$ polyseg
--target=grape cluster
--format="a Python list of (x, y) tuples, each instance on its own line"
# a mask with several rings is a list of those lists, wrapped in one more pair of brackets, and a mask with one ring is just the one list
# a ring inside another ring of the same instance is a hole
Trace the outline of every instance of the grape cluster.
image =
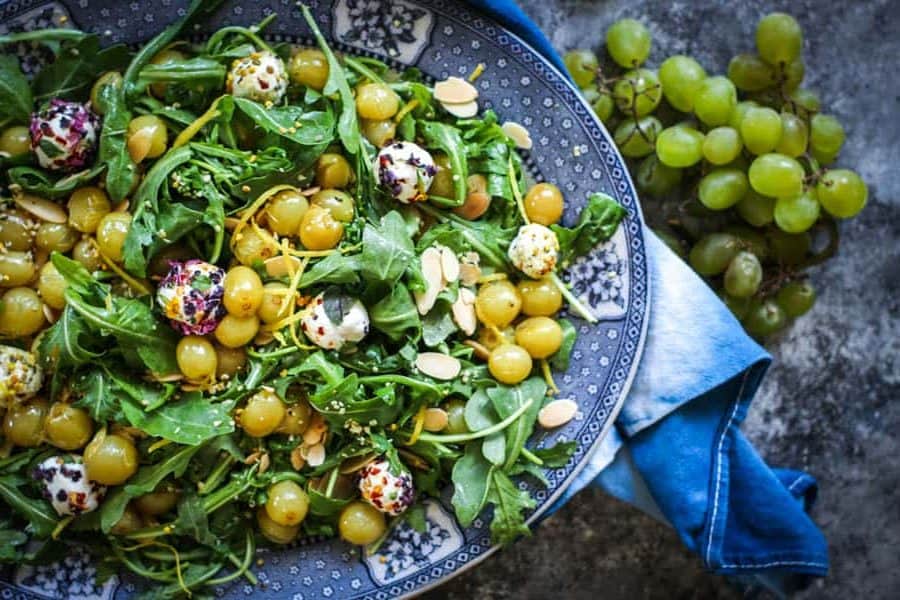
[(643, 66), (650, 53), (652, 41), (646, 26), (633, 19), (622, 19), (608, 28), (605, 48), (611, 61), (603, 65), (592, 50), (572, 50), (564, 56), (565, 65), (600, 120), (606, 124), (625, 158), (644, 201), (657, 199), (655, 230), (669, 246), (687, 259), (695, 271), (706, 278), (751, 334), (761, 339), (784, 328), (789, 321), (809, 311), (817, 296), (806, 275), (807, 268), (835, 255), (838, 242), (837, 220), (856, 216), (866, 204), (868, 192), (865, 182), (852, 170), (832, 167), (845, 140), (845, 130), (835, 117), (820, 112), (820, 100), (813, 91), (800, 87), (806, 70), (802, 55), (803, 32), (793, 16), (774, 12), (760, 19), (756, 31), (756, 52), (733, 56), (725, 76), (712, 76), (693, 58), (682, 55), (668, 57), (656, 71)]

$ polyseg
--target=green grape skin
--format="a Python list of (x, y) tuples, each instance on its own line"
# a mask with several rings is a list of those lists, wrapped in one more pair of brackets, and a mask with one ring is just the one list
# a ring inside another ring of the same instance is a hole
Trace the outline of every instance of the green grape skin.
[(793, 111), (801, 115), (818, 113), (821, 108), (821, 101), (818, 95), (811, 90), (803, 88), (799, 88), (792, 93), (790, 97), (790, 102), (793, 107)]
[(705, 79), (700, 85), (694, 100), (694, 113), (703, 123), (710, 127), (714, 127), (727, 124), (737, 103), (737, 93), (734, 84), (724, 76), (716, 76)]
[(749, 167), (749, 181), (754, 190), (765, 196), (778, 197), (788, 197), (797, 195), (802, 192), (803, 181), (805, 173), (801, 165), (793, 158), (778, 153), (769, 153), (758, 156)]
[(647, 69), (635, 69), (624, 74), (622, 78), (616, 83), (613, 89), (613, 94), (616, 104), (620, 111), (627, 115), (641, 117), (649, 114), (654, 111), (661, 101), (662, 95), (661, 86), (656, 73)]
[(635, 182), (639, 190), (653, 197), (663, 197), (679, 186), (682, 179), (682, 170), (670, 167), (662, 163), (655, 154), (651, 154), (642, 161), (636, 173)]
[(776, 153), (795, 158), (803, 155), (806, 151), (808, 143), (808, 129), (804, 120), (794, 114), (787, 112), (781, 112), (782, 132), (781, 138), (775, 149)]
[(801, 264), (808, 256), (811, 246), (811, 239), (809, 233), (792, 234), (773, 228), (768, 231), (767, 234), (770, 252), (770, 258), (775, 262), (782, 265), (793, 266)]
[(808, 189), (798, 196), (791, 198), (780, 198), (775, 202), (774, 219), (777, 226), (784, 231), (790, 233), (801, 233), (810, 229), (819, 218), (820, 210), (820, 205), (815, 189)]
[(746, 113), (751, 107), (756, 107), (760, 106), (758, 103), (752, 100), (743, 100), (745, 101), (738, 102), (733, 111), (729, 119), (728, 126), (729, 126), (739, 132), (741, 128), (741, 124)]
[(812, 285), (807, 281), (793, 281), (784, 285), (778, 292), (775, 300), (789, 318), (797, 318), (807, 313), (814, 305), (816, 298), (816, 292)]
[(665, 129), (659, 133), (656, 139), (656, 151), (662, 163), (668, 166), (678, 168), (687, 168), (699, 162), (703, 156), (702, 148), (705, 135), (695, 129), (682, 125), (677, 125)]
[(745, 251), (741, 251), (733, 258), (725, 272), (723, 283), (726, 293), (736, 298), (748, 298), (756, 294), (762, 281), (762, 269), (759, 259), (752, 253)]
[(693, 269), (701, 275), (708, 277), (718, 275), (724, 272), (734, 257), (740, 250), (740, 243), (737, 237), (726, 233), (711, 233), (701, 238), (692, 248), (689, 254), (689, 262)]
[(713, 170), (700, 180), (698, 196), (702, 204), (712, 210), (724, 210), (735, 205), (742, 199), (749, 189), (749, 185), (746, 174), (742, 170), (725, 167), (721, 167)]
[(816, 189), (819, 201), (826, 212), (835, 217), (843, 219), (855, 216), (865, 207), (868, 197), (868, 190), (866, 184), (856, 172), (846, 169), (834, 169), (825, 173), (818, 182)]
[(798, 58), (785, 65), (780, 74), (781, 84), (785, 91), (792, 92), (797, 89), (804, 79), (805, 73), (805, 65), (802, 58)]
[(784, 311), (775, 300), (769, 299), (762, 301), (753, 301), (743, 322), (745, 329), (752, 335), (759, 337), (765, 337), (776, 333), (784, 328), (787, 321), (787, 317)]
[(565, 54), (563, 60), (565, 66), (575, 83), (581, 88), (586, 88), (595, 82), (597, 70), (599, 65), (597, 57), (591, 50), (585, 49), (574, 49)]
[(727, 164), (736, 159), (740, 154), (743, 147), (741, 137), (738, 131), (728, 126), (721, 126), (708, 131), (703, 142), (702, 149), (704, 158), (711, 164), (719, 166)]
[(836, 156), (840, 151), (845, 140), (845, 133), (844, 129), (838, 120), (831, 115), (817, 114), (811, 118), (810, 124), (809, 141), (809, 146), (812, 151), (820, 153), (825, 156)]
[(614, 140), (622, 154), (627, 157), (636, 158), (645, 156), (653, 152), (657, 138), (663, 127), (661, 122), (654, 116), (646, 116), (636, 121), (632, 120), (626, 120), (618, 126), (614, 134)]
[(672, 107), (682, 112), (689, 112), (693, 111), (695, 97), (700, 85), (707, 77), (706, 71), (695, 59), (682, 55), (676, 55), (668, 58), (660, 65), (658, 74), (665, 98)]
[(802, 50), (803, 36), (801, 28), (794, 18), (784, 13), (777, 12), (766, 15), (759, 21), (756, 31), (756, 41), (757, 49), (761, 58), (771, 65), (788, 64), (800, 56)]
[(837, 160), (838, 154), (836, 153), (832, 154), (823, 152), (816, 150), (811, 150), (810, 153), (813, 159), (814, 159), (818, 162), (820, 167), (830, 166)]
[(646, 60), (650, 53), (652, 39), (649, 31), (642, 23), (633, 19), (621, 19), (613, 24), (607, 31), (606, 38), (607, 49), (610, 55), (617, 64), (625, 68), (635, 68), (639, 66)]
[(615, 103), (611, 95), (607, 93), (601, 92), (595, 87), (589, 87), (582, 90), (585, 100), (591, 107), (598, 119), (605, 123), (607, 123), (614, 113), (615, 109)]
[(745, 147), (753, 154), (758, 155), (770, 152), (775, 149), (782, 137), (782, 121), (780, 115), (771, 108), (763, 107), (751, 107), (746, 112), (741, 123), (741, 134)]
[(736, 55), (731, 59), (727, 71), (727, 76), (739, 90), (750, 92), (760, 91), (773, 86), (776, 82), (775, 70), (758, 56), (754, 54), (745, 53)]
[(730, 295), (722, 289), (719, 295), (721, 299), (726, 306), (739, 321), (741, 321), (746, 317), (752, 302), (751, 298), (738, 298)]
[(739, 224), (733, 224), (724, 228), (722, 232), (730, 234), (734, 236), (738, 239), (740, 248), (753, 254), (761, 261), (767, 260), (769, 253), (769, 247), (765, 235), (760, 231), (751, 227)]
[(774, 211), (776, 200), (777, 199), (761, 195), (751, 188), (741, 201), (736, 205), (736, 209), (741, 218), (749, 224), (755, 227), (762, 227), (774, 222)]

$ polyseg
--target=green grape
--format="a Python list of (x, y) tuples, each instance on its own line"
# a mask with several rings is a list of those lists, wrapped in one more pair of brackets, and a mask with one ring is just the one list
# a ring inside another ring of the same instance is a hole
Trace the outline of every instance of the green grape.
[(602, 122), (607, 123), (614, 112), (615, 104), (611, 95), (607, 93), (601, 92), (595, 88), (587, 88), (582, 91), (585, 99), (592, 108), (595, 114)]
[(738, 203), (748, 191), (749, 186), (746, 174), (742, 170), (725, 167), (721, 167), (713, 170), (701, 179), (699, 186), (699, 198), (703, 205), (712, 210), (723, 210), (731, 207)]
[(767, 196), (763, 196), (751, 188), (741, 201), (736, 205), (736, 209), (739, 215), (748, 223), (756, 227), (762, 227), (774, 221), (774, 210), (776, 199)]
[(689, 263), (696, 272), (704, 276), (714, 276), (723, 273), (734, 257), (740, 250), (740, 244), (738, 238), (732, 235), (724, 233), (712, 233), (701, 238), (692, 248), (689, 254)]
[(756, 43), (759, 54), (765, 61), (772, 65), (787, 64), (793, 61), (801, 55), (803, 38), (801, 27), (794, 18), (784, 13), (775, 12), (763, 17), (758, 24), (756, 32)]
[(737, 93), (734, 84), (724, 76), (716, 76), (705, 79), (700, 85), (694, 100), (694, 113), (707, 126), (714, 127), (727, 124), (737, 103)]
[(662, 97), (661, 85), (655, 72), (647, 69), (637, 69), (627, 72), (615, 85), (613, 91), (616, 104), (620, 111), (626, 114), (641, 117), (651, 113), (659, 104)]
[(635, 19), (621, 19), (613, 24), (607, 31), (606, 40), (608, 52), (616, 63), (625, 68), (635, 68), (641, 65), (649, 56), (651, 47), (651, 34), (644, 25)]
[(769, 153), (757, 157), (750, 166), (749, 173), (749, 180), (752, 187), (760, 194), (773, 197), (787, 197), (797, 195), (802, 191), (804, 171), (801, 165), (793, 158), (775, 153)]
[(678, 168), (684, 168), (692, 166), (701, 160), (703, 155), (702, 149), (704, 137), (701, 132), (683, 125), (676, 126), (667, 128), (660, 132), (656, 140), (656, 151), (661, 161), (668, 166)]
[(692, 112), (694, 105), (694, 99), (701, 83), (706, 79), (707, 75), (704, 69), (697, 61), (690, 57), (681, 55), (677, 55), (668, 58), (661, 65), (659, 69), (659, 79), (662, 85), (663, 93), (669, 104), (677, 110), (684, 112)]
[(782, 85), (786, 91), (791, 92), (797, 89), (802, 82), (805, 75), (805, 65), (802, 59), (799, 57), (786, 65), (781, 71), (781, 78)]
[(796, 318), (808, 312), (814, 305), (816, 298), (815, 288), (807, 281), (799, 282), (795, 281), (785, 284), (778, 292), (776, 298), (777, 303), (784, 311), (787, 316), (791, 318)]
[(662, 163), (655, 154), (651, 154), (642, 161), (636, 173), (635, 181), (639, 190), (654, 197), (660, 197), (669, 193), (681, 183), (682, 175), (682, 170), (670, 167)]
[(795, 158), (804, 154), (806, 151), (808, 143), (808, 129), (804, 120), (794, 114), (787, 112), (781, 112), (782, 132), (781, 138), (774, 150), (778, 153)]
[(819, 218), (820, 206), (815, 189), (808, 189), (798, 196), (790, 198), (780, 198), (775, 202), (774, 219), (777, 226), (788, 233), (801, 233), (810, 229)]
[(740, 154), (743, 147), (741, 137), (737, 130), (727, 126), (723, 126), (712, 129), (706, 135), (702, 147), (703, 156), (710, 163), (717, 166), (728, 164), (737, 158)]
[(752, 253), (745, 251), (740, 251), (730, 262), (724, 276), (724, 289), (730, 295), (737, 298), (749, 298), (757, 292), (762, 281), (762, 269), (759, 259)]
[(845, 134), (844, 129), (838, 120), (831, 115), (817, 114), (812, 117), (810, 124), (809, 143), (810, 149), (814, 152), (818, 152), (826, 156), (836, 156), (840, 151), (845, 139)]
[(585, 49), (576, 49), (568, 52), (564, 55), (563, 61), (572, 78), (579, 87), (584, 88), (589, 86), (595, 81), (597, 69), (599, 65), (597, 57), (591, 50)]
[(768, 243), (763, 233), (753, 228), (739, 224), (732, 224), (723, 229), (723, 233), (727, 233), (733, 235), (738, 238), (740, 248), (753, 254), (762, 261), (768, 259), (769, 250)]
[(614, 134), (614, 141), (624, 156), (636, 158), (645, 156), (653, 152), (657, 138), (663, 126), (657, 118), (652, 116), (646, 116), (637, 120), (626, 120), (618, 126)]
[(746, 316), (751, 305), (751, 298), (738, 298), (730, 295), (726, 292), (722, 291), (719, 296), (732, 313), (738, 320), (743, 320)]
[(782, 136), (782, 121), (780, 115), (771, 108), (751, 107), (746, 112), (741, 124), (741, 134), (745, 147), (752, 153), (758, 155), (770, 152), (777, 146)]
[(751, 107), (756, 107), (760, 106), (758, 103), (752, 100), (745, 100), (738, 103), (735, 107), (729, 119), (728, 125), (739, 132), (741, 128), (741, 124), (746, 113)]
[(783, 309), (773, 300), (769, 299), (764, 301), (753, 301), (743, 322), (746, 330), (752, 335), (759, 337), (764, 337), (776, 333), (785, 327), (787, 321), (787, 317)]
[(819, 201), (827, 213), (838, 218), (849, 218), (854, 216), (862, 210), (867, 202), (868, 194), (867, 186), (856, 172), (846, 169), (834, 169), (825, 173), (818, 182), (816, 189)]
[(811, 247), (811, 239), (808, 233), (792, 234), (784, 232), (779, 229), (770, 229), (767, 234), (769, 245), (771, 258), (776, 262), (783, 265), (793, 266), (801, 263), (806, 259)]
[(754, 54), (745, 53), (737, 55), (730, 61), (727, 72), (727, 76), (739, 90), (751, 92), (759, 91), (771, 87), (776, 83), (775, 70), (758, 56)]
[(790, 98), (791, 102), (794, 106), (793, 112), (800, 114), (811, 114), (819, 112), (821, 105), (821, 101), (818, 95), (811, 90), (803, 88), (799, 88), (792, 93)]
[(817, 150), (811, 150), (810, 154), (819, 164), (820, 167), (829, 166), (833, 164), (837, 159), (838, 153), (830, 153), (824, 152)]

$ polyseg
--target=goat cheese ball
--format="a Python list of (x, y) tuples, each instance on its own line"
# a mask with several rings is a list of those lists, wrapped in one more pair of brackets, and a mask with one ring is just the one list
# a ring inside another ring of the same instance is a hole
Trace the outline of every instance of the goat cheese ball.
[(225, 270), (201, 260), (190, 260), (182, 263), (176, 261), (170, 262), (170, 270), (157, 289), (156, 299), (158, 304), (174, 329), (185, 335), (204, 335), (213, 331), (225, 315), (226, 311), (223, 301)]
[(347, 343), (355, 343), (360, 341), (368, 334), (370, 326), (369, 316), (365, 307), (359, 299), (351, 299), (349, 307), (344, 310), (344, 318), (337, 324), (329, 317), (325, 302), (325, 292), (313, 299), (301, 319), (301, 328), (308, 339), (320, 347), (330, 350), (339, 350)]
[(508, 257), (517, 268), (531, 278), (539, 279), (553, 271), (558, 260), (559, 243), (555, 233), (550, 229), (543, 225), (533, 223), (521, 227), (508, 249)]
[(423, 201), (427, 198), (427, 193), (437, 172), (437, 168), (430, 153), (413, 142), (393, 142), (381, 149), (376, 159), (375, 169), (379, 183), (398, 201), (404, 204)]
[(415, 492), (411, 474), (406, 469), (402, 469), (398, 472), (393, 469), (389, 461), (382, 456), (360, 470), (359, 490), (363, 499), (381, 512), (394, 516), (400, 515), (413, 503)]
[(249, 99), (264, 104), (268, 103), (277, 104), (282, 100), (287, 89), (288, 79), (284, 63), (279, 57), (268, 51), (253, 52), (248, 56), (234, 61), (226, 80), (227, 91), (236, 97)]
[(53, 99), (46, 108), (32, 115), (30, 126), (31, 147), (41, 167), (51, 170), (66, 171), (73, 171), (87, 166), (95, 153), (99, 137), (100, 119), (84, 104)]
[(44, 378), (42, 370), (35, 355), (30, 352), (14, 347), (0, 344), (0, 407), (8, 406), (12, 402), (18, 402), (26, 400), (32, 397), (40, 390)]
[(43, 485), (43, 495), (52, 505), (59, 516), (77, 515), (95, 510), (103, 499), (106, 493), (106, 487), (96, 482), (88, 480), (82, 459), (74, 455), (64, 455), (51, 457), (43, 461), (34, 469), (33, 477)]

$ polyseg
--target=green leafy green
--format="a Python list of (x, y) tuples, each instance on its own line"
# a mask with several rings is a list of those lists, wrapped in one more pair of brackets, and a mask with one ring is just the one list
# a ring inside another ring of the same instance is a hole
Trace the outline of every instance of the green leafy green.
[(242, 98), (235, 97), (233, 100), (237, 108), (251, 118), (255, 124), (265, 130), (276, 134), (298, 144), (306, 146), (321, 146), (320, 154), (333, 139), (335, 124), (334, 114), (331, 110), (323, 111), (304, 111), (303, 107), (293, 106), (265, 108), (256, 102)]
[(559, 319), (558, 322), (562, 331), (562, 342), (559, 350), (549, 358), (549, 362), (552, 368), (561, 372), (567, 371), (571, 354), (577, 338), (577, 332), (573, 324), (567, 319)]
[(151, 435), (160, 437), (180, 444), (193, 445), (200, 444), (215, 437), (234, 431), (234, 422), (230, 413), (234, 406), (234, 401), (211, 402), (199, 393), (191, 392), (184, 395), (181, 399), (169, 402), (151, 412), (147, 412), (140, 403), (131, 398), (121, 398), (121, 407), (125, 417), (132, 425)]
[(363, 234), (363, 249), (359, 257), (360, 271), (365, 279), (393, 285), (408, 271), (421, 278), (421, 271), (412, 240), (407, 232), (404, 219), (397, 211), (391, 211), (382, 218), (379, 225), (366, 224)]
[(480, 513), (488, 501), (489, 486), (494, 468), (483, 456), (480, 442), (470, 442), (466, 447), (465, 453), (454, 465), (452, 471), (452, 479), (454, 490), (451, 502), (454, 508), (456, 517), (462, 527), (468, 527)]
[(607, 240), (611, 237), (627, 214), (627, 210), (606, 194), (596, 193), (590, 196), (586, 205), (582, 210), (577, 225), (571, 229), (558, 225), (552, 225), (551, 228), (556, 234), (560, 244), (559, 260), (562, 266), (568, 265), (574, 258), (587, 254), (600, 242)]
[(28, 166), (20, 166), (9, 169), (7, 173), (11, 183), (17, 185), (25, 192), (49, 199), (67, 198), (75, 189), (87, 185), (103, 172), (103, 165), (98, 165), (89, 169), (55, 179), (50, 176), (44, 171)]
[(11, 509), (29, 522), (30, 528), (35, 534), (41, 537), (49, 537), (57, 525), (57, 516), (53, 509), (45, 500), (30, 497), (24, 494), (22, 489), (28, 483), (25, 479), (14, 475), (0, 476), (0, 497)]
[(435, 347), (442, 343), (451, 335), (457, 331), (457, 327), (452, 317), (449, 304), (445, 302), (440, 302), (427, 314), (422, 319), (422, 339), (426, 346)]
[(369, 314), (372, 326), (386, 335), (393, 340), (402, 340), (412, 332), (418, 332), (422, 325), (416, 306), (408, 289), (401, 282), (392, 287), (390, 294), (385, 297), (369, 309)]
[(465, 202), (466, 194), (466, 182), (468, 175), (468, 164), (464, 145), (458, 129), (450, 125), (435, 121), (419, 123), (419, 130), (425, 141), (426, 147), (439, 148), (447, 154), (454, 177), (454, 195), (452, 205), (459, 206)]
[(27, 80), (21, 70), (17, 58), (8, 54), (0, 55), (0, 121), (11, 121), (15, 123), (28, 123), (33, 109), (33, 101), (31, 89)]
[(120, 70), (128, 64), (130, 53), (127, 47), (122, 44), (101, 48), (99, 35), (87, 35), (77, 40), (63, 43), (54, 61), (46, 65), (35, 77), (32, 86), (36, 99), (40, 101), (53, 98), (63, 98), (72, 100), (83, 101), (87, 99), (92, 85), (103, 72)]
[(560, 442), (548, 448), (538, 449), (531, 452), (542, 461), (544, 467), (551, 468), (557, 468), (565, 466), (577, 447), (577, 443), (573, 441), (567, 442)]
[(100, 136), (98, 155), (98, 164), (106, 166), (105, 184), (108, 194), (113, 201), (117, 202), (125, 198), (131, 190), (137, 178), (137, 169), (127, 148), (127, 130), (133, 114), (126, 105), (124, 86), (120, 83), (108, 82), (100, 87), (98, 103), (104, 108), (104, 118)]
[(526, 403), (532, 401), (531, 406), (522, 416), (506, 429), (506, 462), (503, 468), (508, 469), (516, 462), (524, 445), (532, 432), (547, 389), (546, 383), (538, 377), (532, 377), (515, 386), (499, 386), (487, 389), (486, 392), (491, 401), (496, 412), (500, 419), (505, 419)]
[(504, 471), (496, 470), (491, 473), (491, 484), (487, 500), (494, 505), (494, 512), (490, 526), (492, 541), (504, 545), (509, 544), (522, 535), (530, 535), (530, 531), (525, 522), (524, 511), (534, 508), (535, 502), (529, 495), (527, 491), (520, 490)]

